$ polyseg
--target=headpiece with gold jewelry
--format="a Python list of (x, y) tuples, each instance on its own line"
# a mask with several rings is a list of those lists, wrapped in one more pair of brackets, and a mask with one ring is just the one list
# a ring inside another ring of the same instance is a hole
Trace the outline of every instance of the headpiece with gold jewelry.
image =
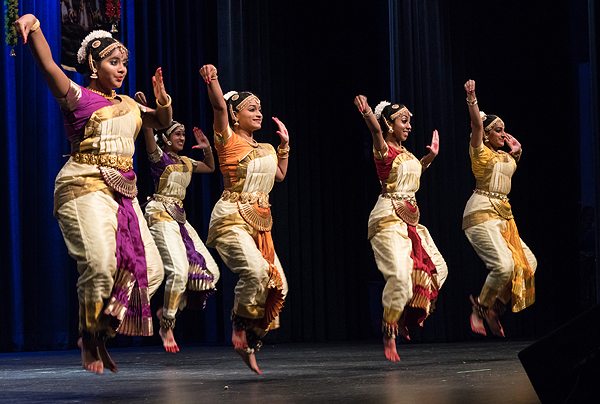
[(77, 62), (76, 70), (81, 74), (91, 72), (91, 78), (97, 78), (96, 71), (92, 61), (99, 61), (112, 54), (115, 49), (119, 49), (123, 54), (128, 55), (128, 50), (123, 44), (114, 38), (113, 38), (111, 33), (103, 30), (95, 30), (86, 36), (82, 42), (77, 54)]
[(234, 125), (238, 125), (237, 119), (234, 114), (234, 110), (238, 112), (246, 108), (253, 100), (260, 106), (260, 100), (257, 96), (250, 92), (242, 92), (230, 91), (224, 95), (224, 98), (228, 107), (231, 119), (234, 123)]
[(402, 104), (392, 104), (387, 101), (382, 101), (375, 107), (374, 114), (376, 119), (379, 120), (381, 119), (388, 129), (389, 132), (393, 132), (393, 129), (391, 123), (398, 117), (402, 115), (408, 116), (412, 116), (412, 113)]
[(480, 115), (483, 123), (484, 131), (484, 132), (488, 132), (492, 130), (496, 124), (501, 123), (503, 123), (502, 119), (495, 115), (488, 115), (486, 114), (482, 111), (480, 111)]
[(170, 125), (166, 128), (160, 129), (155, 129), (154, 131), (155, 135), (155, 139), (159, 147), (164, 148), (165, 144), (171, 145), (169, 138), (172, 133), (176, 130), (180, 128), (185, 132), (185, 126), (177, 121), (173, 120)]

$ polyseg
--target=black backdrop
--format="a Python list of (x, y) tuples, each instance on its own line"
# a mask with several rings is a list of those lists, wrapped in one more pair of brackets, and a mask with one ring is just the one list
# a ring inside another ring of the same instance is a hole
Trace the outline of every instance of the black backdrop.
[[(475, 79), (481, 109), (502, 116), (509, 132), (520, 140), (525, 151), (513, 180), (511, 200), (521, 235), (538, 258), (537, 303), (518, 315), (508, 313), (503, 323), (508, 337), (538, 337), (579, 313), (577, 237), (579, 182), (577, 66), (588, 53), (573, 54), (573, 43), (585, 37), (585, 31), (573, 29), (586, 24), (585, 0), (543, 9), (520, 1), (374, 1), (370, 2), (312, 1), (135, 1), (124, 4), (124, 36), (135, 39), (134, 79), (123, 90), (130, 95), (141, 89), (151, 98), (150, 76), (159, 65), (163, 68), (168, 91), (173, 97), (174, 117), (190, 128), (196, 125), (210, 135), (213, 115), (197, 70), (205, 63), (216, 64), (223, 90), (249, 90), (261, 96), (265, 120), (257, 139), (275, 144), (279, 140), (269, 117), (278, 116), (290, 131), (291, 156), (287, 179), (272, 190), (275, 246), (291, 287), (282, 316), (282, 328), (269, 334), (269, 342), (315, 341), (375, 338), (381, 313), (380, 292), (382, 285), (366, 235), (366, 222), (380, 190), (372, 158), (370, 135), (352, 100), (357, 93), (366, 95), (372, 107), (382, 99), (405, 103), (414, 114), (412, 133), (405, 146), (419, 157), (426, 153), (434, 128), (441, 132), (440, 154), (423, 176), (418, 197), (423, 219), (447, 262), (450, 273), (433, 314), (421, 332), (414, 331), (414, 341), (454, 341), (475, 338), (469, 330), (469, 294), (478, 294), (487, 272), (460, 229), (463, 208), (474, 186), (468, 154), (469, 121), (462, 84), (469, 78)], [(42, 228), (35, 216), (22, 211), (18, 225), (23, 235), (34, 231), (50, 235), (36, 245), (24, 244), (22, 254), (35, 254), (45, 265), (11, 256), (15, 241), (4, 235), (0, 254), (21, 263), (2, 273), (3, 311), (0, 347), (5, 351), (73, 347), (77, 334), (76, 270), (51, 219)], [(185, 311), (176, 331), (179, 342), (227, 342), (230, 332), (229, 317), (236, 278), (214, 254), (223, 276), (205, 312)], [(202, 236), (206, 234), (211, 209), (222, 189), (219, 173), (195, 176), (185, 201), (188, 218)], [(142, 138), (138, 139), (137, 169), (141, 201), (153, 193)], [(57, 305), (35, 296), (42, 280), (60, 274), (68, 288), (53, 297)], [(62, 259), (44, 262), (42, 243), (50, 244)], [(41, 190), (27, 188), (26, 174), (20, 174), (23, 201)], [(24, 295), (22, 311), (15, 310), (14, 288)], [(41, 327), (46, 318), (59, 319), (60, 326)], [(191, 136), (187, 137), (186, 154), (193, 156)], [(121, 337), (115, 343), (129, 345), (133, 340)], [(159, 343), (157, 337), (132, 343)], [(56, 138), (65, 136), (59, 126), (55, 126)], [(160, 293), (153, 300), (154, 311), (160, 304)], [(27, 54), (16, 63), (30, 64)], [(41, 209), (51, 209), (51, 198)]]

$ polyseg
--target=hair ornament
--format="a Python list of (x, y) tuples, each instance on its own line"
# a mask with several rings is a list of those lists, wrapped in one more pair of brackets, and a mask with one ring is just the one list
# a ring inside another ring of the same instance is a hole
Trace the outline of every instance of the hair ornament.
[(480, 110), (479, 112), (481, 120), (484, 121), (486, 120), (487, 116), (487, 114), (486, 114), (482, 111)]
[[(223, 95), (223, 96), (226, 101), (230, 101), (228, 100), (233, 96), (238, 94), (237, 91), (230, 91)], [(239, 94), (238, 97), (239, 99)]]
[(374, 115), (377, 120), (379, 120), (381, 116), (383, 110), (386, 106), (391, 105), (391, 103), (387, 101), (382, 101), (375, 107), (374, 111)]
[[(86, 36), (82, 42), (80, 47), (77, 53), (77, 59), (79, 64), (83, 64), (86, 58), (86, 54), (87, 46), (89, 42), (95, 39), (106, 38), (113, 38), (109, 32), (102, 30), (94, 30)], [(96, 47), (100, 45), (99, 42)], [(96, 43), (94, 42), (92, 46)]]

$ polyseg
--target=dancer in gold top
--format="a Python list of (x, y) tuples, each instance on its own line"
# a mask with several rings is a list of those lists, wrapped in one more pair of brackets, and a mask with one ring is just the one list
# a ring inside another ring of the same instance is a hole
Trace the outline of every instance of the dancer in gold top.
[[(534, 275), (537, 265), (536, 257), (520, 238), (507, 196), (511, 188), (511, 179), (522, 153), (521, 144), (512, 136), (505, 132), (504, 122), (497, 116), (486, 114), (480, 111), (475, 91), (475, 80), (468, 80), (464, 85), (467, 95), (467, 103), (471, 119), (472, 131), (469, 148), (472, 170), (476, 179), (476, 187), (465, 208), (463, 216), (463, 229), (472, 246), (490, 271), (478, 298), (471, 297), (473, 312), (470, 319), (472, 331), (486, 336), (484, 319), (494, 335), (504, 337), (504, 332), (499, 319), (512, 297), (511, 307), (513, 312), (517, 312), (531, 305), (535, 299), (535, 290)], [(499, 150), (506, 144), (510, 149), (509, 153)]]

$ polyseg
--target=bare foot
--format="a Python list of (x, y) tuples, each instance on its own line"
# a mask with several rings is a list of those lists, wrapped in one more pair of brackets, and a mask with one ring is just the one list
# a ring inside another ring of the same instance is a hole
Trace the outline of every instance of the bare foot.
[(117, 373), (118, 371), (117, 367), (115, 363), (111, 358), (106, 348), (105, 343), (105, 342), (101, 340), (97, 342), (97, 347), (100, 358), (102, 360), (104, 367), (114, 373)]
[[(159, 330), (159, 334), (162, 340), (164, 347), (167, 352), (175, 353), (179, 351), (179, 349), (174, 337), (173, 331), (170, 329), (165, 329), (161, 327)], [(158, 319), (162, 319), (163, 307), (157, 310), (156, 314)]]
[(168, 352), (175, 353), (179, 351), (179, 349), (177, 343), (176, 343), (174, 338), (173, 331), (169, 329), (160, 328), (159, 333), (162, 339), (164, 348)]
[(248, 346), (246, 338), (246, 332), (244, 331), (237, 331), (236, 333), (235, 329), (232, 333), (232, 342), (236, 350), (239, 349), (247, 348)]
[(486, 336), (487, 334), (484, 326), (483, 319), (482, 319), (478, 316), (474, 314), (471, 314), (470, 319), (471, 328), (473, 332)]
[(493, 310), (490, 309), (485, 319), (492, 332), (495, 336), (504, 337), (505, 337), (502, 326), (499, 320), (498, 314)]
[(240, 348), (236, 348), (235, 350), (238, 355), (240, 355), (246, 364), (251, 370), (260, 375), (262, 375), (262, 371), (258, 368), (256, 360), (255, 354), (251, 354), (247, 353), (245, 349)]
[(394, 362), (399, 361), (400, 361), (400, 359), (396, 349), (396, 345), (395, 338), (389, 338), (383, 337), (384, 349), (386, 358)]
[(407, 327), (400, 324), (398, 324), (398, 334), (410, 341), (410, 338), (409, 333)]
[(103, 362), (100, 360), (97, 346), (95, 340), (90, 338), (86, 338), (85, 341), (80, 337), (78, 341), (78, 346), (81, 348), (82, 362), (83, 369), (99, 374), (103, 374)]

